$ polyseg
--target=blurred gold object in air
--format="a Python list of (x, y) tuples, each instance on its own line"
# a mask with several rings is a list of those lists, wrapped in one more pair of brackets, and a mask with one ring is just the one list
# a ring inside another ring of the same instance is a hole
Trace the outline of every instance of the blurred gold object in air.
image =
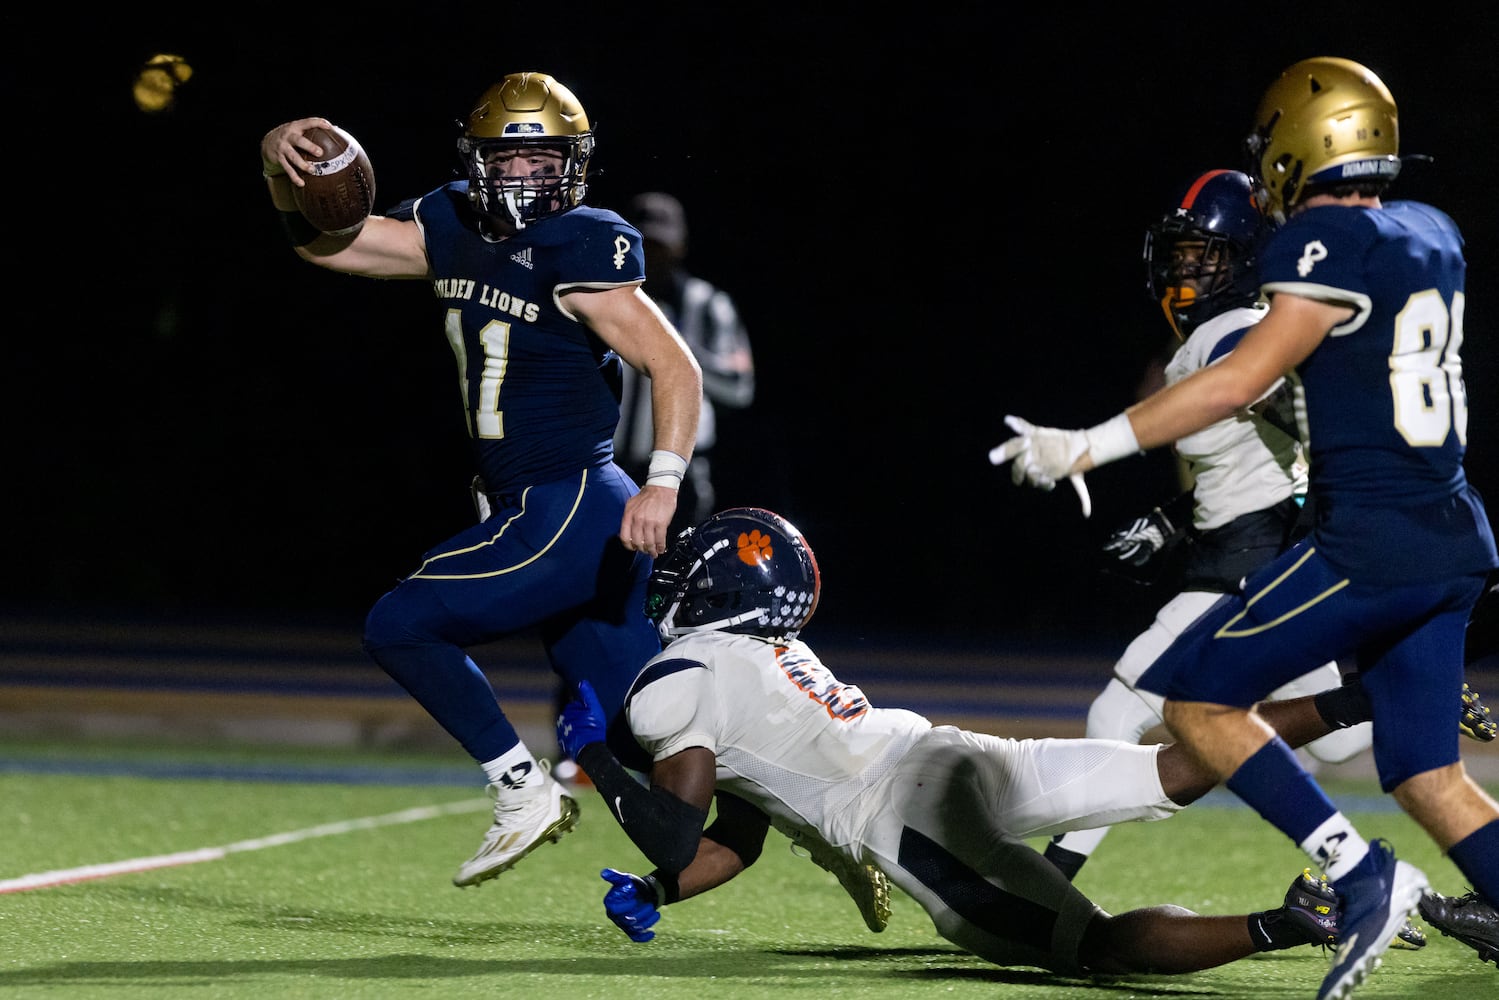
[(187, 82), (191, 78), (193, 70), (181, 56), (169, 54), (156, 54), (146, 61), (137, 72), (133, 86), (133, 96), (136, 104), (143, 112), (154, 113), (170, 110), (175, 101), (178, 87)]

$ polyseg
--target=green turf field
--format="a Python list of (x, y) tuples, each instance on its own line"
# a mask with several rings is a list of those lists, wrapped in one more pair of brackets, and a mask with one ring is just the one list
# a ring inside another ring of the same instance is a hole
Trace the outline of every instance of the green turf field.
[[(833, 877), (792, 853), (773, 831), (762, 861), (733, 884), (666, 909), (650, 944), (632, 943), (603, 916), (601, 866), (640, 871), (646, 865), (590, 789), (580, 792), (584, 817), (577, 831), (484, 887), (458, 891), (448, 880), (488, 825), (487, 804), (466, 766), (451, 759), (324, 752), (208, 752), (100, 748), (83, 759), (58, 747), (0, 745), (0, 884), (13, 887), (0, 895), (0, 997), (137, 998), (519, 998), (523, 1000), (719, 998), (968, 997), (1049, 1000), (1071, 997), (1311, 998), (1327, 966), (1323, 953), (1311, 948), (1269, 954), (1197, 975), (1086, 983), (1027, 969), (997, 969), (938, 939), (923, 911), (897, 891), (890, 929), (871, 935)], [(1079, 878), (1079, 885), (1110, 911), (1169, 902), (1216, 914), (1275, 906), (1305, 860), (1291, 844), (1252, 814), (1216, 796), (1165, 822), (1118, 827)], [(1497, 974), (1470, 950), (1433, 932), (1423, 952), (1391, 952), (1357, 997), (1442, 998), (1492, 995)], [(1464, 889), (1456, 869), (1372, 785), (1330, 784), (1367, 836), (1386, 836), (1444, 892)], [(48, 887), (15, 890), (22, 877), (144, 858), (171, 859), (173, 865)]]

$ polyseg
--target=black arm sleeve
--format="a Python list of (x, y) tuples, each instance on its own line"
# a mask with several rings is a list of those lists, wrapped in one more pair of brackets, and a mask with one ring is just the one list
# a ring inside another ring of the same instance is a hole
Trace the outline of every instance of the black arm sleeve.
[(644, 786), (625, 769), (602, 742), (588, 744), (578, 753), (577, 760), (611, 809), (623, 830), (651, 863), (662, 871), (675, 874), (685, 869), (695, 856), (708, 814), (660, 788)]
[(290, 245), (294, 247), (300, 247), (308, 245), (324, 234), (310, 223), (300, 211), (278, 211), (278, 217), (282, 232)]
[(720, 791), (716, 793), (717, 815), (712, 825), (703, 832), (703, 836), (720, 844), (737, 855), (746, 869), (760, 857), (770, 824), (769, 818), (760, 810), (746, 801), (730, 793)]

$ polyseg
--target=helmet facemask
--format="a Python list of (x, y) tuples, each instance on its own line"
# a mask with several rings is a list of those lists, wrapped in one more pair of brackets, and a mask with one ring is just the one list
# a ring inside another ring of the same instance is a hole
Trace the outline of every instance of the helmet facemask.
[(1184, 342), (1198, 325), (1228, 309), (1253, 303), (1259, 296), (1257, 277), (1253, 270), (1260, 243), (1266, 231), (1266, 220), (1256, 204), (1253, 180), (1243, 172), (1219, 169), (1203, 173), (1187, 184), (1169, 212), (1147, 230), (1143, 255), (1146, 266), (1148, 297), (1161, 308), (1176, 336)]
[(1233, 295), (1236, 303), (1245, 297), (1235, 294), (1238, 284), (1237, 250), (1230, 240), (1220, 235), (1191, 231), (1163, 232), (1161, 226), (1147, 232), (1145, 252), (1149, 274), (1151, 298), (1159, 304), (1176, 335), (1184, 341), (1195, 327), (1224, 308), (1225, 296)]
[[(584, 178), (586, 157), (579, 152), (582, 141), (536, 140), (473, 140), (466, 137), (458, 143), (469, 178), (469, 197), (480, 211), (516, 230), (524, 229), (526, 225), (581, 203), (586, 190)], [(559, 169), (526, 177), (506, 176), (497, 165), (497, 154), (512, 152), (523, 158), (535, 150), (548, 150), (560, 155)], [(586, 144), (591, 149), (591, 135)]]

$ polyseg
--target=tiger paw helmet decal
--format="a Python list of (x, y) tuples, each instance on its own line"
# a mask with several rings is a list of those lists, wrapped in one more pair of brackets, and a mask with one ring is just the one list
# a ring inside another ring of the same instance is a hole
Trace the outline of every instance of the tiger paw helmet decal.
[(741, 533), (737, 540), (738, 558), (749, 566), (759, 566), (763, 561), (773, 558), (774, 552), (771, 537), (761, 533), (759, 529), (755, 529), (748, 533)]

